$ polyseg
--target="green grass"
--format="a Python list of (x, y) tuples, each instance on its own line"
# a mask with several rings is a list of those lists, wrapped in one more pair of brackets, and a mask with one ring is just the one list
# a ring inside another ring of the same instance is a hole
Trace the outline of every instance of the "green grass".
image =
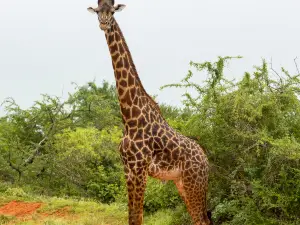
[(11, 221), (15, 220), (15, 217), (11, 216), (8, 216), (0, 215), (0, 224), (3, 225), (1, 224), (6, 224)]
[[(0, 205), (4, 205), (9, 202), (13, 200), (23, 201), (30, 202), (43, 202), (42, 207), (38, 209), (36, 213), (32, 217), (31, 221), (19, 221), (14, 217), (0, 216), (0, 224), (5, 224), (10, 221), (14, 221), (14, 224), (26, 225), (37, 224), (58, 225), (71, 224), (94, 225), (103, 225), (112, 224), (119, 225), (127, 223), (127, 210), (125, 205), (119, 204), (114, 204), (108, 205), (102, 204), (89, 200), (82, 199), (78, 200), (66, 198), (58, 198), (54, 197), (50, 198), (45, 196), (9, 196), (5, 194), (0, 196)], [(59, 210), (63, 209), (67, 206), (68, 210), (67, 216), (63, 217), (56, 216), (54, 213)], [(43, 216), (46, 212), (50, 216)]]
[[(22, 221), (19, 219), (12, 216), (8, 216), (0, 215), (0, 224), (33, 225), (110, 225), (122, 225), (127, 224), (127, 205), (122, 203), (116, 203), (108, 205), (99, 203), (88, 199), (76, 199), (29, 195), (19, 188), (9, 188), (6, 192), (2, 193), (0, 191), (0, 207), (13, 200), (29, 202), (40, 202), (44, 204), (31, 216), (30, 220)], [(173, 210), (170, 209), (166, 210), (162, 210), (150, 215), (145, 214), (144, 223), (146, 225), (186, 225), (191, 224), (189, 217), (184, 208), (181, 206)], [(54, 213), (58, 211), (67, 208), (68, 212), (65, 216), (61, 217)]]

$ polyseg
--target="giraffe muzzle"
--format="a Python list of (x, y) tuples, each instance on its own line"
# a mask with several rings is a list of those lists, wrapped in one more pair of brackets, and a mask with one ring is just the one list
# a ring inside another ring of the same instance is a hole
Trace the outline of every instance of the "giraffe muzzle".
[(105, 30), (109, 29), (109, 27), (106, 23), (102, 23), (100, 22), (99, 26), (101, 30)]
[(110, 29), (111, 28), (111, 24), (109, 20), (105, 20), (99, 19), (99, 25), (100, 29), (104, 31)]

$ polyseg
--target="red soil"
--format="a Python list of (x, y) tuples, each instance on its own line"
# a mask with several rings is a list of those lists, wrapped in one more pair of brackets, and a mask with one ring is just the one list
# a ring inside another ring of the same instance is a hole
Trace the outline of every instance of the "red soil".
[(0, 215), (9, 215), (18, 217), (22, 217), (33, 214), (37, 209), (41, 207), (42, 204), (40, 203), (29, 203), (14, 201), (11, 202), (5, 205), (0, 208)]
[[(43, 203), (36, 203), (24, 202), (16, 201), (12, 201), (7, 204), (1, 207), (0, 208), (0, 215), (6, 215), (13, 216), (17, 217), (17, 220), (23, 221), (27, 221), (33, 219), (32, 214), (36, 212), (36, 210), (40, 208), (42, 204)], [(70, 207), (66, 207), (50, 212), (38, 213), (40, 212), (35, 213), (37, 219), (38, 217), (40, 221), (48, 217), (52, 217), (50, 216), (57, 217), (63, 217), (69, 219), (71, 218), (74, 219), (77, 217), (75, 216), (70, 217), (69, 213), (70, 209)], [(14, 223), (10, 223), (8, 224), (12, 224)]]

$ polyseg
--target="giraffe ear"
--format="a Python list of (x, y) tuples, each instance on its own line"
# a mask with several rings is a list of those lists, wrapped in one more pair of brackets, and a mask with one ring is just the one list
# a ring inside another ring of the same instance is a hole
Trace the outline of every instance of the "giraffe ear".
[(123, 10), (126, 6), (127, 5), (120, 4), (116, 4), (118, 5), (114, 6), (114, 12), (119, 12)]
[(95, 13), (96, 13), (95, 9), (91, 7), (87, 8), (87, 9), (89, 12), (94, 14)]

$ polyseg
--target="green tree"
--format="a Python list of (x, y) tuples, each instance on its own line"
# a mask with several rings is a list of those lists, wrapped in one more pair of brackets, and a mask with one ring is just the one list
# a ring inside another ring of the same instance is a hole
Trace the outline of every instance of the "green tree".
[(87, 195), (100, 200), (103, 202), (110, 202), (114, 201), (118, 194), (124, 186), (122, 182), (123, 180), (123, 168), (119, 157), (118, 146), (122, 133), (120, 129), (116, 127), (110, 130), (104, 130), (100, 131), (92, 127), (88, 128), (78, 128), (75, 130), (66, 129), (63, 133), (56, 135), (55, 140), (54, 148), (57, 153), (52, 160), (52, 170), (50, 174), (56, 174), (51, 184), (53, 189), (61, 190), (61, 194), (76, 195)]
[(33, 173), (38, 174), (40, 169), (41, 165), (36, 167), (39, 161), (43, 159), (48, 153), (49, 146), (55, 134), (70, 124), (70, 114), (64, 109), (64, 105), (57, 97), (51, 97), (47, 95), (43, 95), (43, 99), (41, 101), (37, 101), (32, 107), (26, 110), (21, 109), (12, 99), (7, 99), (4, 104), (7, 111), (7, 115), (1, 119), (0, 126), (0, 151), (2, 160), (6, 162), (6, 169), (7, 165), (11, 170), (11, 176), (14, 177), (12, 181), (20, 181), (25, 173), (31, 174)]
[[(178, 84), (167, 85), (166, 87), (193, 88), (197, 95), (186, 94), (184, 104), (191, 109), (193, 113), (186, 125), (184, 130), (186, 134), (200, 137), (199, 143), (208, 150), (211, 167), (209, 200), (210, 198), (210, 208), (214, 209), (214, 218), (217, 224), (293, 224), (300, 216), (298, 208), (300, 204), (300, 184), (299, 179), (300, 173), (300, 141), (299, 137), (300, 125), (300, 103), (299, 99), (300, 87), (300, 74), (292, 75), (283, 69), (281, 74), (271, 74), (265, 61), (256, 70), (253, 75), (246, 73), (241, 81), (229, 81), (224, 76), (224, 64), (233, 57), (220, 58), (217, 62), (191, 63), (192, 69), (184, 79)], [(207, 72), (208, 77), (204, 84), (198, 84), (192, 81), (195, 71)]]
[(119, 111), (119, 105), (116, 93), (116, 88), (103, 80), (102, 86), (97, 86), (94, 82), (90, 82), (86, 85), (80, 86), (76, 86), (76, 91), (74, 94), (70, 94), (69, 98), (67, 102), (72, 110), (73, 114), (72, 115), (75, 128), (76, 127), (84, 127), (93, 126), (100, 130), (108, 126), (121, 126), (121, 119)]
[[(42, 100), (35, 102), (33, 106), (27, 109), (21, 109), (13, 99), (7, 99), (3, 104), (6, 110), (6, 115), (0, 119), (0, 160), (1, 164), (0, 171), (0, 178), (16, 185), (28, 185), (32, 188), (43, 193), (60, 195), (77, 193), (79, 195), (86, 194), (89, 185), (97, 180), (102, 182), (102, 193), (105, 184), (119, 185), (120, 175), (115, 178), (118, 182), (112, 181), (108, 174), (113, 174), (120, 170), (119, 161), (115, 157), (117, 146), (116, 142), (120, 142), (121, 122), (118, 112), (119, 108), (114, 87), (105, 82), (101, 86), (97, 86), (93, 81), (85, 85), (76, 87), (76, 92), (70, 95), (68, 101), (62, 101), (60, 98), (42, 94)], [(108, 194), (105, 198), (103, 193), (99, 198), (104, 201), (111, 201), (115, 198)], [(63, 152), (70, 152), (71, 157), (63, 157)], [(92, 138), (97, 136), (100, 140), (95, 144)], [(99, 180), (100, 175), (108, 179), (103, 182)], [(99, 167), (96, 171), (92, 162), (96, 162)], [(74, 167), (72, 174), (66, 172), (71, 168)], [(85, 166), (81, 170), (77, 170), (81, 165)], [(71, 167), (67, 162), (73, 162)], [(77, 158), (81, 154), (82, 158)], [(61, 191), (61, 186), (65, 191)]]

